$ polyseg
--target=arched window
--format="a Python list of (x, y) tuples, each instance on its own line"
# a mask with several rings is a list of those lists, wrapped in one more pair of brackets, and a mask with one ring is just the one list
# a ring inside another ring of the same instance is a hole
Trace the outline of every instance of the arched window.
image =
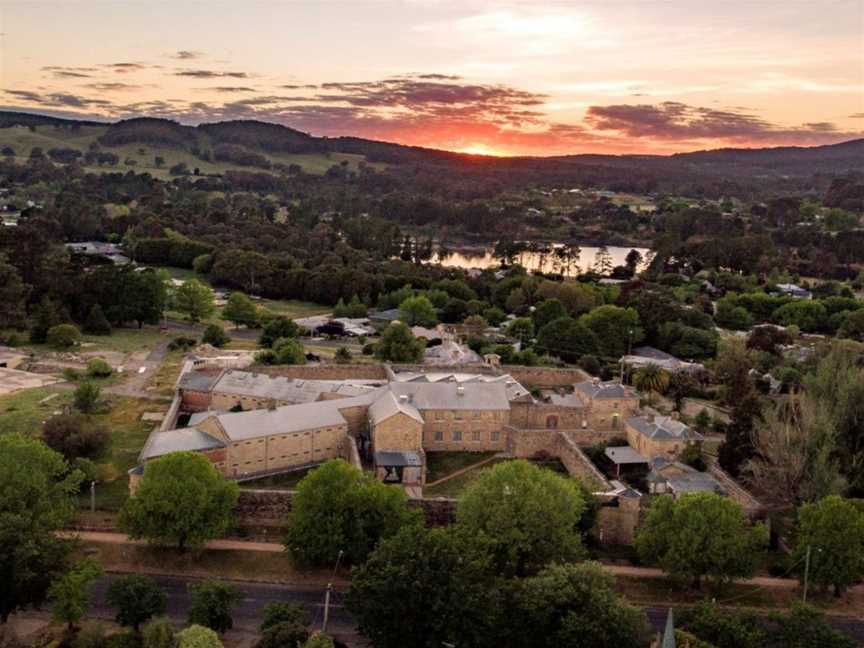
[(548, 415), (546, 419), (546, 429), (557, 429), (558, 427), (559, 420), (557, 415)]

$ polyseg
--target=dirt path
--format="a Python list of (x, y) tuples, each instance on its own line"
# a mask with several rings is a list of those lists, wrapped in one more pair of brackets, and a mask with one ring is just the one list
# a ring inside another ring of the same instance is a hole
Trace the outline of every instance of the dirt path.
[(133, 353), (126, 359), (122, 381), (118, 384), (103, 389), (108, 393), (139, 398), (166, 400), (163, 396), (154, 395), (146, 390), (147, 385), (166, 357), (170, 340), (161, 340), (146, 355), (142, 352)]

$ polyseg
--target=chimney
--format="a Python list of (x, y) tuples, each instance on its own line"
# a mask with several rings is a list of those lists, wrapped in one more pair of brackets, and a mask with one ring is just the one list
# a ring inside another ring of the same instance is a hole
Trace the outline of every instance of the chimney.
[(268, 402), (267, 409), (270, 411), (275, 411), (277, 408), (277, 403), (275, 399), (270, 399)]
[(460, 385), (458, 385), (456, 391), (458, 396), (463, 396), (465, 392), (465, 390), (464, 386)]
[(400, 402), (406, 403), (410, 401), (410, 398), (408, 394), (401, 394), (399, 397)]
[(600, 378), (598, 377), (593, 377), (592, 379), (592, 383), (595, 385), (599, 385), (600, 383)]
[(670, 414), (670, 418), (673, 420), (678, 421), (680, 418), (680, 413), (676, 411), (674, 411)]

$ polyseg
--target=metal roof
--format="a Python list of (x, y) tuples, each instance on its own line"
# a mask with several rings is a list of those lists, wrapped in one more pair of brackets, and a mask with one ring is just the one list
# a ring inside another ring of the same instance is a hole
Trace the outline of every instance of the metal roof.
[(368, 380), (304, 380), (238, 370), (226, 370), (211, 389), (214, 392), (294, 403), (305, 403), (316, 401), (322, 393), (339, 393), (356, 395), (373, 390), (382, 385), (384, 381)]
[(422, 466), (422, 461), (418, 453), (414, 452), (379, 451), (375, 453), (375, 462), (377, 466), (394, 467), (399, 467)]
[(388, 388), (397, 396), (408, 395), (412, 404), (420, 411), (427, 410), (509, 410), (510, 406), (505, 384), (499, 382), (491, 383), (472, 382), (459, 384), (446, 382), (429, 384), (423, 383), (391, 383)]
[(641, 455), (634, 449), (629, 446), (623, 446), (619, 447), (607, 447), (604, 452), (605, 456), (617, 465), (636, 464), (645, 464), (649, 463), (648, 459)]
[(207, 392), (211, 391), (221, 376), (221, 372), (205, 372), (192, 370), (182, 374), (178, 382), (178, 388), (193, 391)]
[(633, 388), (616, 381), (599, 382), (599, 381), (586, 380), (575, 384), (574, 389), (596, 400), (609, 400), (618, 399), (639, 398), (638, 392)]
[(369, 415), (374, 425), (399, 413), (401, 413), (412, 418), (421, 424), (424, 422), (422, 417), (414, 405), (389, 391), (374, 401), (369, 410)]
[(639, 433), (649, 438), (656, 440), (702, 440), (702, 435), (696, 432), (680, 421), (666, 416), (655, 416), (653, 419), (642, 416), (636, 416), (628, 419), (627, 423)]
[(219, 439), (194, 427), (177, 429), (154, 433), (150, 435), (139, 457), (142, 461), (180, 451), (200, 451), (225, 447), (224, 443)]
[(262, 409), (216, 415), (218, 421), (228, 437), (233, 441), (245, 440), (253, 438), (299, 432), (332, 426), (345, 425), (346, 421), (338, 409), (346, 407), (346, 403), (354, 399), (336, 399), (278, 407), (273, 409)]

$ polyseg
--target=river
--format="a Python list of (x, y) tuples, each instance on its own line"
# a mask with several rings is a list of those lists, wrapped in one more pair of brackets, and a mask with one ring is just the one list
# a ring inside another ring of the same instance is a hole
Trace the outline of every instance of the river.
[[(559, 273), (572, 276), (591, 270), (595, 264), (600, 247), (580, 246), (578, 256), (570, 259), (568, 268), (568, 261), (553, 251), (563, 248), (563, 244), (551, 244), (549, 253), (526, 251), (516, 256), (515, 261), (530, 271), (541, 271), (547, 273)], [(443, 257), (435, 256), (432, 261), (446, 267), (456, 267), (465, 269), (474, 268), (483, 269), (500, 267), (500, 260), (494, 256), (494, 246), (485, 248), (460, 249), (449, 252)], [(611, 260), (611, 266), (624, 266), (627, 254), (634, 249), (643, 256), (643, 263), (639, 265), (640, 270), (644, 268), (644, 259), (650, 252), (650, 248), (608, 246), (607, 250)]]

